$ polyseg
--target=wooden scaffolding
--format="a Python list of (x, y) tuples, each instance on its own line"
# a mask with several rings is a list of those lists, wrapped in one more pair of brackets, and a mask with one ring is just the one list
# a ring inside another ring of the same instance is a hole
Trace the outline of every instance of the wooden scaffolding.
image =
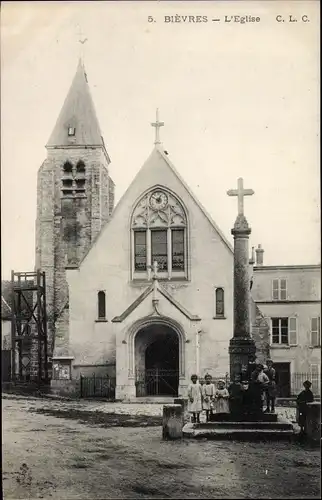
[(46, 284), (45, 273), (38, 270), (35, 272), (11, 272), (12, 297), (11, 348), (12, 353), (11, 363), (12, 377), (12, 381), (37, 382), (39, 386), (48, 383), (47, 323), (46, 302)]

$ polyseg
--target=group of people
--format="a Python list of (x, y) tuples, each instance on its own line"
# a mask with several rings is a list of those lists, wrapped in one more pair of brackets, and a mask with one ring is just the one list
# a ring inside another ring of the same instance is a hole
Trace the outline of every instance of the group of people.
[(200, 412), (206, 411), (206, 420), (209, 421), (211, 413), (231, 413), (233, 414), (262, 412), (263, 408), (263, 403), (266, 399), (266, 407), (265, 412), (275, 412), (276, 385), (275, 378), (275, 371), (272, 360), (267, 360), (267, 366), (258, 363), (251, 374), (250, 381), (242, 379), (241, 375), (236, 375), (233, 381), (227, 388), (225, 383), (222, 379), (217, 382), (217, 389), (210, 374), (205, 375), (205, 384), (199, 384), (198, 378), (195, 374), (191, 376), (191, 383), (188, 389), (188, 410), (192, 415), (192, 422), (200, 422)]
[(200, 413), (204, 410), (206, 413), (206, 420), (209, 421), (210, 414), (214, 412), (219, 413), (229, 413), (229, 393), (223, 380), (218, 381), (217, 389), (212, 381), (212, 376), (208, 374), (205, 377), (205, 382), (202, 386), (198, 380), (198, 376), (194, 374), (191, 377), (191, 383), (188, 389), (188, 410), (192, 415), (192, 421), (199, 423), (200, 421)]
[[(275, 375), (275, 371), (272, 360), (269, 359), (266, 366), (260, 363), (256, 364), (255, 368), (251, 373), (250, 377), (242, 379), (241, 375), (236, 375), (234, 379), (227, 389), (224, 380), (218, 380), (216, 389), (210, 374), (205, 375), (205, 384), (199, 384), (198, 378), (195, 374), (191, 376), (191, 383), (188, 389), (188, 410), (192, 415), (192, 422), (200, 423), (200, 412), (206, 411), (206, 419), (208, 422), (212, 413), (239, 415), (242, 414), (255, 414), (263, 411), (263, 404), (266, 400), (266, 408), (263, 413), (275, 413), (275, 401), (277, 393)], [(305, 431), (305, 425), (307, 410), (307, 404), (314, 401), (314, 397), (311, 388), (312, 384), (308, 379), (303, 383), (304, 389), (298, 396), (296, 401), (297, 405), (297, 421), (303, 434)]]

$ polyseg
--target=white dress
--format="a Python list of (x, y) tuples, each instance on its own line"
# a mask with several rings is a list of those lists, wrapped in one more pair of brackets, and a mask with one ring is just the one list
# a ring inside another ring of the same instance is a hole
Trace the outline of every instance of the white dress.
[(215, 394), (215, 387), (213, 383), (209, 383), (211, 384), (204, 384), (202, 387), (202, 394), (203, 398), (202, 402), (202, 406), (204, 410), (210, 410), (212, 406), (212, 402)]
[(225, 388), (223, 389), (217, 389), (215, 392), (215, 398), (214, 409), (216, 413), (229, 413), (229, 394), (228, 390)]
[[(188, 411), (191, 413), (200, 413), (202, 410), (202, 390), (201, 386), (198, 382), (195, 384), (190, 384), (188, 388)], [(190, 398), (192, 398), (193, 402), (190, 401)]]

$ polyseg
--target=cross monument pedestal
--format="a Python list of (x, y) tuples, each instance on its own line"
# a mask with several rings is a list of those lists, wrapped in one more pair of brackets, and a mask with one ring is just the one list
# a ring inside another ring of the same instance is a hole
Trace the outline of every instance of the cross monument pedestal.
[(244, 196), (254, 195), (254, 191), (250, 189), (244, 189), (243, 184), (243, 178), (238, 178), (238, 189), (227, 191), (228, 196), (238, 196), (238, 214), (235, 222), (234, 227), (231, 231), (234, 237), (234, 327), (233, 336), (230, 342), (229, 348), (230, 360), (230, 374), (231, 380), (234, 380), (236, 375), (249, 381), (250, 375), (250, 366), (255, 360), (256, 350), (255, 343), (251, 336), (250, 299), (251, 301), (250, 288), (249, 263), (249, 237), (251, 230), (244, 214)]

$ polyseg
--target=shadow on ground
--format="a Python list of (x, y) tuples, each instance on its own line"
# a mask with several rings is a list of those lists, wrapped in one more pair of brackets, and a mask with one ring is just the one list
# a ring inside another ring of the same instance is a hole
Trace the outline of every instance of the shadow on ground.
[(80, 423), (85, 424), (109, 428), (110, 427), (158, 427), (162, 425), (162, 417), (156, 416), (133, 415), (125, 414), (116, 414), (97, 411), (83, 411), (71, 409), (67, 410), (47, 409), (39, 408), (41, 409), (29, 409), (30, 412), (38, 413), (55, 417), (76, 420)]

